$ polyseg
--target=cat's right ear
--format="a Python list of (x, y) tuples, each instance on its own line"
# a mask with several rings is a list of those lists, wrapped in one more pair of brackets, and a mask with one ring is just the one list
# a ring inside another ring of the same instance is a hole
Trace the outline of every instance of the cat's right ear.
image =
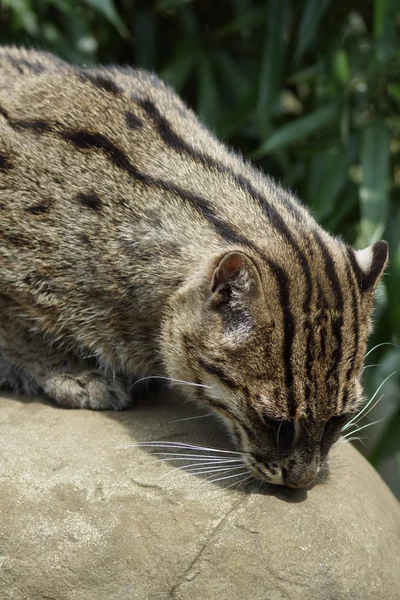
[(350, 258), (357, 276), (361, 293), (374, 292), (386, 266), (388, 261), (388, 245), (386, 241), (381, 240), (370, 246), (361, 250), (354, 251), (350, 248)]
[(221, 310), (225, 313), (236, 314), (245, 313), (247, 317), (265, 315), (266, 308), (265, 303), (260, 276), (256, 266), (252, 259), (245, 254), (239, 251), (234, 251), (226, 254), (220, 259), (213, 273), (210, 289), (211, 294), (210, 303), (213, 308)]

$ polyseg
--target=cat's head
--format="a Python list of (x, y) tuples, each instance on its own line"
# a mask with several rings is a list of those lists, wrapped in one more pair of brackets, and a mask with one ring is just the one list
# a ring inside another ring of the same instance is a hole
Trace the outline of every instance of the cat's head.
[(314, 481), (333, 443), (339, 438), (342, 427), (358, 411), (362, 401), (361, 373), (367, 339), (370, 331), (374, 292), (387, 262), (388, 250), (386, 242), (379, 242), (361, 251), (355, 251), (329, 238), (331, 247), (323, 245), (307, 255), (307, 264), (300, 262), (298, 256), (288, 253), (279, 261), (272, 255), (262, 258), (252, 251), (240, 249), (215, 256), (200, 277), (189, 281), (175, 297), (163, 342), (169, 376), (197, 383), (197, 387), (191, 389), (198, 399), (207, 404), (225, 420), (242, 453), (244, 461), (254, 475), (272, 483), (302, 488)]

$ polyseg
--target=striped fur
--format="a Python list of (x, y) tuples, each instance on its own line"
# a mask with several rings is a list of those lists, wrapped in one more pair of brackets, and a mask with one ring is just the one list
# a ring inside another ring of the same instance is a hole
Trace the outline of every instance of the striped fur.
[(224, 416), (254, 473), (272, 482), (304, 485), (313, 479), (340, 427), (337, 420), (355, 412), (361, 401), (360, 378), (376, 286), (387, 261), (387, 245), (381, 241), (360, 254), (326, 233), (296, 199), (216, 140), (179, 98), (154, 75), (128, 68), (107, 67), (92, 69), (75, 68), (45, 53), (3, 47), (0, 58), (0, 383), (27, 392), (41, 390), (62, 405), (95, 408), (121, 408), (129, 402), (128, 383), (132, 378), (157, 375), (204, 384), (210, 388), (192, 387), (190, 394)]

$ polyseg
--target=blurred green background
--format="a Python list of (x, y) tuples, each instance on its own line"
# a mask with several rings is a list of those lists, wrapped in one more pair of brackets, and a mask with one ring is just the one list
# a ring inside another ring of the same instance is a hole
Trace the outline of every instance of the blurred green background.
[(365, 379), (366, 397), (381, 400), (359, 424), (363, 429), (350, 437), (366, 438), (357, 442), (400, 498), (400, 88), (400, 0), (160, 0), (152, 2), (125, 0), (1, 0), (0, 5), (0, 42), (21, 44), (50, 50), (72, 62), (90, 65), (98, 61), (136, 65), (156, 71), (179, 92), (219, 137), (252, 159), (262, 169), (296, 191), (324, 227), (359, 248), (383, 237), (390, 243), (390, 264), (377, 296), (375, 328), (366, 362)]

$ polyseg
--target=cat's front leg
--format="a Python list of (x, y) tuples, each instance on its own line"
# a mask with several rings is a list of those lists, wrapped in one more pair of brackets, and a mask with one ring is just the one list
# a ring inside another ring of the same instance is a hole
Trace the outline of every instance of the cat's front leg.
[(68, 408), (85, 408), (95, 410), (118, 410), (130, 405), (129, 383), (119, 376), (98, 368), (94, 360), (79, 358), (71, 353), (67, 354), (44, 343), (42, 336), (30, 334), (20, 323), (2, 321), (0, 325), (0, 387), (7, 388), (19, 393), (30, 394), (43, 393), (59, 405)]
[(43, 392), (59, 405), (68, 408), (83, 408), (95, 410), (119, 410), (124, 408), (129, 405), (131, 399), (124, 383), (119, 377), (108, 376), (93, 370), (92, 371), (84, 370), (80, 371), (75, 368), (68, 372), (68, 368), (61, 373), (57, 372), (49, 372), (44, 376), (43, 387)]

